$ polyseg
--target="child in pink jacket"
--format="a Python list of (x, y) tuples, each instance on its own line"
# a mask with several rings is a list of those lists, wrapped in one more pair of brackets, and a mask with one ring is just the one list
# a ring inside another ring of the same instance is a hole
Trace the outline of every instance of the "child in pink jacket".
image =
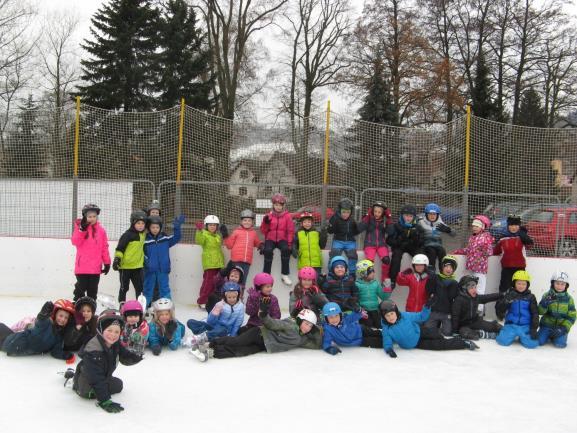
[(98, 286), (101, 272), (105, 274), (109, 273), (111, 261), (108, 248), (108, 240), (106, 230), (98, 223), (98, 216), (100, 213), (100, 208), (94, 204), (86, 204), (82, 210), (82, 219), (76, 219), (71, 241), (76, 248), (75, 275), (77, 280), (74, 291), (74, 303), (81, 297), (88, 296), (95, 300), (97, 299)]
[(224, 241), (225, 246), (230, 250), (230, 260), (226, 267), (227, 272), (234, 267), (240, 267), (243, 271), (242, 279), (239, 284), (244, 287), (253, 259), (254, 248), (262, 249), (262, 243), (253, 227), (255, 218), (254, 213), (247, 209), (242, 211), (240, 215), (241, 223)]
[(271, 211), (264, 216), (260, 229), (265, 237), (264, 254), (264, 265), (263, 272), (270, 275), (273, 260), (274, 249), (278, 248), (281, 253), (281, 278), (283, 282), (288, 285), (292, 284), (289, 275), (289, 262), (294, 238), (295, 228), (294, 223), (289, 212), (285, 209), (286, 197), (280, 193), (275, 193), (271, 199), (273, 207)]
[[(466, 255), (466, 268), (474, 277), (478, 278), (477, 291), (481, 295), (485, 294), (486, 288), (486, 277), (488, 270), (488, 259), (493, 253), (494, 237), (487, 231), (491, 224), (489, 218), (483, 215), (475, 216), (471, 225), (472, 234), (469, 239), (467, 247), (453, 251), (453, 254), (457, 254)], [(479, 311), (483, 313), (483, 305), (479, 304)]]

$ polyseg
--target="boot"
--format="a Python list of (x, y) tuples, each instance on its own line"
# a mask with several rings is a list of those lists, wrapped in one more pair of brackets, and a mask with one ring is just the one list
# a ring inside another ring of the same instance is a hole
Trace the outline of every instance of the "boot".
[(490, 332), (482, 330), (478, 330), (479, 338), (484, 339), (496, 339), (496, 338), (498, 334), (495, 332)]
[(479, 349), (479, 346), (474, 343), (474, 342), (470, 340), (464, 339), (463, 341), (468, 349), (472, 351)]
[(289, 286), (292, 285), (292, 281), (288, 275), (282, 275), (281, 278), (282, 282), (287, 285)]
[(207, 342), (208, 342), (207, 332), (204, 332), (200, 334), (193, 334), (191, 341), (191, 347), (193, 348), (196, 346), (200, 346)]
[(214, 358), (214, 350), (210, 347), (210, 343), (207, 342), (200, 346), (199, 345), (199, 350), (205, 354), (208, 360), (209, 359)]

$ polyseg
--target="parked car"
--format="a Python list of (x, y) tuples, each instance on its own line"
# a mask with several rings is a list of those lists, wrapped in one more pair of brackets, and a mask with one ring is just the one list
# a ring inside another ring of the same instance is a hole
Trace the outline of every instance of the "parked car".
[(561, 257), (577, 257), (577, 207), (573, 205), (559, 205), (557, 206), (548, 206), (539, 208), (529, 215), (526, 225), (529, 234), (533, 239), (535, 243), (533, 248), (539, 252), (548, 255), (555, 255), (556, 253)]
[[(291, 212), (291, 216), (293, 220), (298, 220), (300, 216), (303, 212), (307, 212), (312, 213), (313, 217), (313, 223), (320, 223), (322, 214), (321, 206), (315, 205), (306, 205), (293, 212)], [(325, 218), (327, 220), (335, 213), (332, 208), (326, 207)]]
[[(442, 219), (446, 224), (451, 225), (460, 225), (463, 219), (462, 216), (463, 215), (462, 208), (454, 207), (445, 207), (441, 206), (441, 215)], [(419, 218), (424, 218), (425, 214), (421, 212), (416, 216)]]

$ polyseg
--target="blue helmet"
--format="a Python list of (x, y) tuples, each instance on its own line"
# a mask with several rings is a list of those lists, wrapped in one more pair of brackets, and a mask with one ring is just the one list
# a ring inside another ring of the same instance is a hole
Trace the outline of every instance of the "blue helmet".
[(337, 303), (333, 302), (329, 302), (324, 305), (322, 309), (322, 313), (324, 317), (336, 315), (343, 313), (340, 307)]
[(434, 213), (438, 215), (441, 214), (441, 210), (440, 206), (435, 203), (429, 203), (425, 206), (424, 211), (425, 214), (431, 213)]
[(224, 283), (222, 287), (222, 292), (223, 294), (227, 292), (236, 292), (240, 293), (241, 289), (240, 285), (238, 283), (229, 281), (229, 282)]
[(329, 270), (332, 271), (335, 266), (338, 262), (342, 262), (342, 263), (348, 270), (348, 262), (346, 258), (342, 256), (338, 255), (340, 256), (335, 256), (330, 260), (329, 265)]

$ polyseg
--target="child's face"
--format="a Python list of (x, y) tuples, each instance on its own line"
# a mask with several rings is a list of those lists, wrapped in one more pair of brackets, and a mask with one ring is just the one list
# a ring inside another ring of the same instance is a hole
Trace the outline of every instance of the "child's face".
[(134, 225), (135, 230), (139, 232), (142, 232), (145, 228), (145, 222), (143, 221), (137, 221)]
[(240, 281), (240, 274), (238, 270), (232, 270), (229, 275), (228, 280), (229, 278), (229, 281), (237, 283)]
[(121, 331), (120, 327), (117, 325), (110, 325), (103, 331), (102, 335), (106, 343), (110, 346), (111, 346), (116, 343), (119, 339)]
[(311, 323), (305, 320), (302, 320), (302, 321), (299, 328), (301, 333), (304, 334), (305, 334), (309, 333), (312, 329), (314, 325)]
[(98, 216), (96, 212), (87, 212), (86, 215), (86, 219), (89, 224), (94, 224), (97, 222)]
[(260, 290), (263, 296), (268, 296), (272, 293), (273, 285), (271, 284), (266, 284), (261, 286), (261, 290)]
[(170, 312), (165, 310), (166, 311), (160, 311), (154, 314), (156, 315), (157, 321), (163, 325), (167, 325), (170, 320), (170, 316), (171, 318)]
[(520, 226), (518, 225), (510, 225), (509, 224), (508, 229), (510, 233), (515, 233), (519, 232), (520, 228)]
[(58, 326), (63, 327), (67, 325), (70, 315), (67, 311), (62, 310), (58, 310), (55, 315), (55, 321)]
[(351, 210), (349, 209), (342, 209), (340, 213), (342, 219), (347, 220), (350, 218), (351, 214)]
[(160, 210), (158, 209), (153, 209), (149, 211), (149, 216), (160, 216)]
[(335, 315), (327, 316), (327, 320), (329, 324), (333, 326), (337, 326), (340, 322), (341, 321), (340, 314)]
[(369, 272), (368, 272), (366, 277), (366, 281), (371, 281), (375, 279), (375, 271), (373, 270)]
[(151, 224), (149, 227), (149, 231), (153, 236), (157, 236), (159, 234), (160, 230), (160, 226), (157, 224)]
[(454, 271), (453, 267), (449, 264), (445, 264), (443, 267), (442, 272), (445, 276), (449, 276), (453, 275)]
[(87, 305), (82, 305), (80, 312), (85, 322), (89, 322), (92, 318), (93, 316), (92, 309)]
[(373, 208), (373, 214), (376, 219), (380, 219), (384, 215), (384, 211), (382, 207), (377, 206)]
[(215, 233), (218, 227), (218, 224), (216, 224), (210, 223), (212, 224), (207, 224), (207, 230), (211, 233)]
[(474, 298), (475, 297), (477, 296), (477, 286), (476, 284), (469, 287), (468, 286), (467, 291), (470, 296)]
[(428, 221), (433, 222), (435, 222), (437, 220), (438, 216), (436, 213), (427, 213), (426, 216)]
[(478, 234), (482, 232), (483, 230), (482, 228), (476, 225), (472, 225), (471, 228), (473, 234)]
[(416, 264), (418, 265), (414, 265), (414, 268), (415, 272), (420, 274), (424, 272), (426, 266), (423, 264)]
[(413, 222), (414, 218), (415, 217), (411, 214), (403, 214), (402, 217), (405, 223), (407, 224), (411, 224)]
[(276, 202), (276, 203), (273, 204), (273, 208), (275, 212), (281, 212), (283, 210), (284, 206), (284, 204)]
[(307, 219), (303, 219), (301, 225), (302, 223), (302, 227), (306, 230), (310, 230), (312, 228), (313, 222), (310, 218), (305, 218)]
[(248, 229), (252, 227), (253, 225), (253, 219), (251, 218), (244, 218), (242, 219), (241, 220), (241, 226), (246, 229)]
[(140, 317), (139, 315), (127, 315), (126, 318), (126, 323), (130, 325), (135, 325), (139, 323)]
[(515, 280), (515, 290), (519, 292), (523, 292), (528, 289), (528, 285), (527, 281), (517, 280)]
[(566, 283), (561, 281), (554, 281), (553, 287), (556, 292), (564, 292), (566, 289)]
[(225, 292), (225, 299), (227, 304), (232, 305), (236, 304), (238, 300), (238, 296), (239, 296), (238, 292), (235, 291)]
[(307, 289), (312, 287), (313, 285), (313, 280), (309, 279), (301, 279), (300, 281), (302, 288)]
[(341, 264), (337, 264), (333, 269), (334, 274), (339, 277), (343, 277), (346, 273), (346, 268), (345, 266)]
[(397, 320), (397, 316), (396, 312), (392, 311), (385, 313), (385, 320), (390, 324), (394, 324)]

